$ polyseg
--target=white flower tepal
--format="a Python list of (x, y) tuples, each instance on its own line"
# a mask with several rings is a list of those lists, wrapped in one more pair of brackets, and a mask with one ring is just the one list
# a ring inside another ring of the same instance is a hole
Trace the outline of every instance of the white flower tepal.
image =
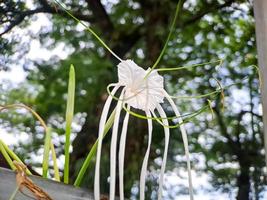
[(147, 77), (146, 76), (150, 70), (150, 67), (146, 70), (140, 67), (135, 63), (131, 60), (126, 60), (118, 63), (118, 71), (119, 83), (121, 86), (125, 86), (125, 93), (124, 95), (125, 103), (134, 108), (140, 109), (144, 111), (154, 111), (154, 110), (158, 104), (163, 103), (164, 96), (163, 89), (163, 77), (159, 75), (156, 70), (151, 71)]

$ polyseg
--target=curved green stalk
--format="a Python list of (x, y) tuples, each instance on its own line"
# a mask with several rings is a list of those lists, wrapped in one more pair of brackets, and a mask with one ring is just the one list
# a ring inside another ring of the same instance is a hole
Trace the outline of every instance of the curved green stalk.
[[(23, 163), (21, 159), (6, 145), (1, 139), (0, 142), (2, 144), (6, 151), (10, 156), (13, 160), (15, 160), (20, 163)], [(28, 170), (30, 169), (26, 168), (26, 172), (28, 175), (32, 175), (32, 173)]]
[(77, 18), (66, 8), (65, 7), (62, 3), (57, 0), (53, 0), (69, 15), (69, 16), (84, 27), (86, 28), (86, 30), (90, 32), (103, 46), (104, 47), (117, 59), (120, 61), (122, 61), (122, 59), (108, 47), (108, 46), (94, 31), (88, 26), (83, 22)]
[(184, 66), (172, 68), (160, 68), (156, 70), (160, 72), (163, 71), (173, 71), (185, 69), (189, 69), (195, 67), (207, 65), (207, 64), (220, 63), (219, 66), (219, 68), (222, 64), (223, 60), (222, 59), (218, 59), (220, 60), (206, 62), (192, 65), (190, 66)]
[(1, 141), (0, 144), (0, 151), (7, 162), (13, 171), (14, 170), (16, 169), (15, 165), (14, 165), (12, 160), (5, 149)]
[(159, 56), (155, 62), (150, 70), (145, 77), (145, 80), (148, 76), (152, 71), (157, 66), (165, 52), (167, 48), (167, 46), (171, 37), (172, 33), (173, 33), (176, 22), (179, 12), (180, 11), (183, 0), (179, 0), (179, 2), (177, 4), (175, 13), (171, 26), (170, 31), (167, 37), (166, 41), (162, 50)]

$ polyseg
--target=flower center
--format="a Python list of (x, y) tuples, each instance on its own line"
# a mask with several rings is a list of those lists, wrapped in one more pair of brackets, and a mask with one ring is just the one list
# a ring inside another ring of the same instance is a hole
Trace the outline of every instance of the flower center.
[(118, 70), (119, 84), (125, 86), (125, 93), (124, 98), (126, 103), (135, 108), (140, 109), (144, 111), (149, 111), (147, 110), (153, 111), (159, 103), (163, 103), (164, 96), (163, 77), (159, 75), (157, 71), (153, 70), (146, 78), (146, 76), (150, 69), (146, 70), (140, 67), (135, 63), (131, 60), (126, 60), (118, 63)]

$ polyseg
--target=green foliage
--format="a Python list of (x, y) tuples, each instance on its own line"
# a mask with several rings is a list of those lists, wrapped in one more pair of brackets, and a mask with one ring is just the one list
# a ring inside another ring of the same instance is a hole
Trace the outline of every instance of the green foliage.
[[(243, 1), (239, 1), (219, 9), (217, 5), (223, 5), (225, 1), (206, 1), (186, 1), (177, 22), (175, 32), (172, 37), (159, 67), (175, 67), (207, 62), (222, 59), (224, 64), (219, 68), (209, 64), (199, 67), (176, 71), (165, 75), (166, 88), (173, 96), (198, 95), (207, 94), (219, 88), (213, 78), (217, 78), (224, 86), (235, 83), (236, 85), (225, 90), (225, 109), (222, 113), (219, 96), (216, 102), (212, 104), (215, 117), (213, 121), (210, 113), (203, 114), (188, 123), (190, 148), (194, 158), (193, 164), (195, 169), (209, 174), (212, 178), (212, 183), (217, 189), (233, 192), (235, 188), (241, 188), (238, 184), (239, 173), (244, 172), (248, 174), (251, 182), (250, 189), (255, 198), (259, 197), (266, 182), (263, 178), (264, 159), (262, 153), (263, 146), (262, 121), (259, 109), (260, 101), (258, 92), (259, 84), (257, 71), (251, 66), (257, 63), (256, 57), (254, 23), (251, 4)], [(69, 55), (63, 59), (56, 56), (49, 60), (35, 60), (32, 68), (27, 68), (27, 82), (16, 88), (9, 87), (1, 88), (0, 100), (1, 104), (16, 103), (21, 102), (32, 106), (49, 124), (58, 134), (58, 139), (65, 133), (63, 125), (67, 92), (68, 68), (70, 64), (74, 64), (76, 76), (76, 89), (74, 121), (81, 127), (73, 130), (73, 151), (71, 155), (70, 177), (73, 182), (89, 150), (93, 145), (97, 137), (98, 121), (104, 101), (107, 95), (106, 87), (109, 83), (117, 81), (116, 62), (91, 35), (80, 28), (75, 21), (59, 14), (53, 14), (50, 19), (53, 24), (51, 29), (43, 29), (36, 35), (31, 37), (41, 41), (43, 46), (52, 49), (63, 42)], [(86, 14), (93, 19), (90, 24), (94, 29), (107, 43), (112, 49), (122, 57), (134, 59), (140, 66), (147, 67), (154, 63), (161, 50), (168, 31), (168, 26), (171, 22), (176, 5), (176, 1), (127, 1), (123, 0), (118, 3), (109, 3), (105, 6), (114, 28), (103, 28), (103, 18), (98, 21), (85, 1), (66, 2), (67, 6), (75, 13)], [(144, 121), (132, 117), (130, 126), (129, 138), (127, 142), (125, 172), (127, 176), (125, 193), (130, 197), (132, 188), (137, 184), (142, 158), (145, 152), (146, 138), (144, 134), (146, 127)], [(40, 137), (41, 131), (37, 128), (39, 124), (32, 120), (29, 115), (21, 116), (11, 113), (3, 112), (1, 116), (1, 124), (8, 128), (12, 126), (25, 131), (32, 135), (33, 144), (20, 144), (20, 154), (26, 158), (24, 152), (37, 152), (42, 144)], [(167, 170), (171, 170), (186, 163), (177, 164), (177, 155), (184, 155), (181, 143), (181, 137), (178, 130), (172, 130)], [(160, 168), (155, 160), (161, 156), (164, 143), (162, 131), (162, 127), (156, 125), (154, 129), (150, 163), (153, 169)], [(207, 96), (199, 99), (177, 99), (177, 104), (184, 113), (189, 113), (207, 104)], [(102, 175), (107, 178), (109, 173), (108, 166), (109, 135), (104, 142)], [(9, 43), (4, 39), (0, 39), (0, 45), (4, 46), (6, 50), (2, 55), (9, 55), (15, 46), (18, 50), (21, 43)], [(81, 185), (92, 188), (94, 167), (90, 166)], [(59, 139), (56, 150), (58, 154), (63, 154), (63, 141)], [(105, 177), (100, 182), (104, 187), (104, 192), (108, 192), (108, 185)], [(148, 188), (152, 191), (156, 188), (154, 180)], [(197, 18), (202, 12), (206, 13), (203, 17)], [(174, 116), (169, 110), (167, 116)], [(168, 106), (164, 105), (167, 111)]]

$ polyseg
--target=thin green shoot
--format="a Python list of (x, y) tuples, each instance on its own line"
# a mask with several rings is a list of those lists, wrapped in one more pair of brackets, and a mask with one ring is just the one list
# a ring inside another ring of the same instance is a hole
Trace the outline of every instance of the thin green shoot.
[(222, 65), (223, 61), (224, 60), (220, 59), (218, 60), (212, 61), (201, 63), (188, 66), (183, 66), (172, 68), (161, 68), (157, 69), (158, 72), (167, 71), (174, 71), (178, 70), (189, 69), (195, 67), (204, 66), (210, 64), (219, 63), (219, 68)]
[(64, 174), (64, 183), (68, 184), (69, 182), (69, 152), (70, 144), (71, 126), (73, 118), (74, 108), (75, 90), (75, 70), (73, 64), (72, 66), (71, 64), (69, 73), (68, 92), (67, 100), (66, 117), (66, 121), (65, 140), (65, 155)]
[[(161, 122), (160, 123), (163, 127), (170, 128), (172, 129), (180, 127), (181, 125), (186, 123), (188, 122), (195, 117), (200, 114), (204, 112), (208, 107), (209, 106), (203, 106), (203, 107), (196, 111), (192, 113), (190, 113), (190, 116), (184, 119), (182, 123), (178, 123), (174, 125), (166, 125)], [(124, 106), (123, 105), (123, 109), (127, 112), (133, 116), (134, 116), (141, 119), (149, 119), (156, 120), (158, 123), (161, 120), (165, 119), (176, 118), (182, 118), (182, 116), (176, 117), (178, 116), (162, 118), (163, 117), (150, 117), (139, 114), (129, 110)]]
[(252, 65), (252, 67), (254, 67), (256, 69), (258, 76), (260, 88), (262, 88), (262, 79), (260, 70), (258, 66), (256, 65)]
[[(6, 145), (1, 139), (0, 142), (2, 144), (6, 151), (12, 159), (12, 160), (16, 160), (18, 162), (23, 163), (21, 159)], [(26, 168), (26, 172), (28, 175), (32, 175), (32, 174), (28, 168)], [(26, 166), (25, 163), (24, 165)]]
[(167, 46), (168, 44), (175, 27), (175, 26), (179, 12), (181, 9), (182, 3), (183, 5), (183, 0), (179, 0), (179, 2), (177, 4), (175, 13), (170, 29), (170, 31), (167, 37), (166, 41), (160, 54), (156, 61), (153, 65), (151, 69), (145, 77), (146, 79), (147, 77), (150, 73), (151, 73), (153, 69), (155, 69), (158, 64), (159, 63), (167, 48)]
[(221, 83), (218, 79), (214, 78), (216, 81), (219, 87), (221, 92), (220, 91), (221, 104), (221, 108), (222, 112), (224, 112), (225, 106), (225, 100), (224, 89)]
[(122, 61), (122, 60), (116, 53), (111, 50), (111, 48), (109, 48), (107, 44), (95, 33), (92, 29), (83, 22), (74, 16), (62, 3), (57, 0), (54, 0), (68, 15), (78, 23), (80, 24), (96, 38), (103, 46), (104, 47), (117, 59), (120, 61)]
[(43, 157), (42, 168), (43, 172), (42, 174), (44, 178), (47, 178), (49, 163), (49, 154), (50, 150), (51, 136), (51, 128), (48, 128), (46, 133), (45, 136), (44, 150)]
[(15, 198), (19, 190), (19, 186), (17, 185), (15, 189), (11, 195), (9, 199), (10, 200), (15, 200)]
[(209, 99), (207, 99), (207, 100), (209, 107), (210, 110), (212, 115), (212, 119), (215, 119), (214, 111), (212, 105), (212, 101)]
[(54, 179), (59, 182), (60, 182), (60, 178), (59, 169), (57, 163), (57, 159), (55, 150), (54, 146), (52, 142), (50, 142), (50, 147), (52, 155), (53, 164), (54, 172)]
[(15, 170), (16, 169), (15, 165), (14, 165), (12, 160), (5, 149), (1, 141), (0, 144), (0, 151), (10, 167), (11, 167), (12, 170)]

